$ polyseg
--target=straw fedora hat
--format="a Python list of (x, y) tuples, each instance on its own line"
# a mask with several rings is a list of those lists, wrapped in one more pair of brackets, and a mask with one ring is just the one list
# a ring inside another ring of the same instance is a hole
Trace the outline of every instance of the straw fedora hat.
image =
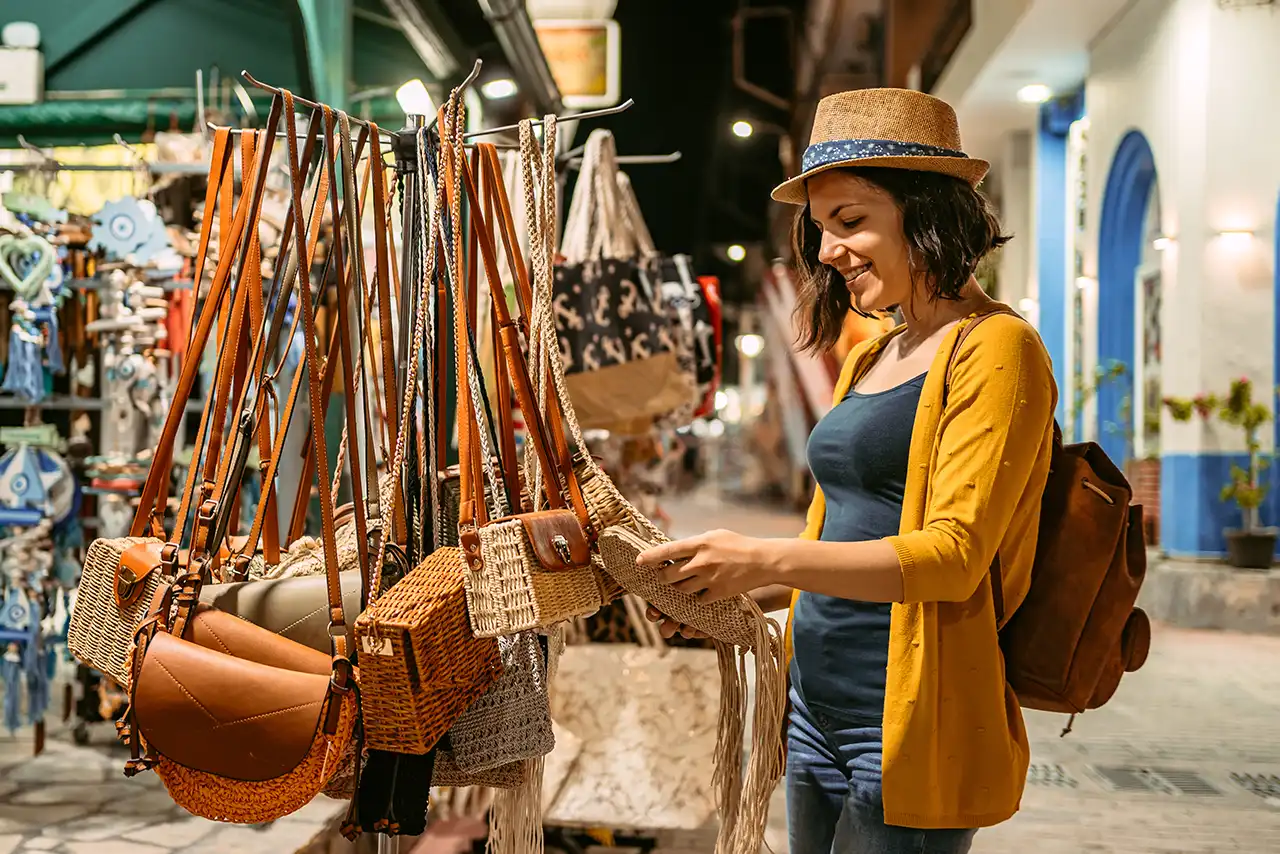
[(806, 179), (829, 169), (854, 166), (898, 168), (934, 172), (953, 176), (976, 186), (987, 174), (990, 163), (969, 157), (962, 151), (957, 119), (954, 110), (944, 101), (923, 93), (907, 89), (875, 88), (848, 91), (827, 96), (817, 106), (810, 143), (802, 158), (801, 173), (772, 190), (772, 199), (799, 206), (807, 203)]

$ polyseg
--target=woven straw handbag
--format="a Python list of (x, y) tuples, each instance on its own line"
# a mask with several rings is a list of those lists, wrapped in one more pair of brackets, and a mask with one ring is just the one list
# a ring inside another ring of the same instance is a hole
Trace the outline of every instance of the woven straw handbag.
[[(177, 567), (178, 549), (170, 550), (168, 572), (162, 571), (163, 533), (156, 517), (162, 517), (174, 439), (179, 425), (175, 410), (182, 411), (192, 389), (180, 381), (134, 518), (129, 538), (96, 539), (88, 548), (68, 628), (68, 649), (77, 659), (126, 686), (129, 654), (137, 628), (145, 617), (159, 588), (171, 582)], [(202, 224), (193, 273), (197, 281), (202, 278), (212, 232), (213, 212), (223, 189), (230, 192), (233, 151), (228, 130), (215, 133), (205, 210), (209, 212)], [(236, 219), (221, 240), (234, 247), (242, 232), (250, 200), (248, 192), (241, 197)], [(230, 284), (230, 261), (217, 267), (209, 293), (209, 302), (220, 300)], [(189, 346), (197, 354), (208, 341), (209, 325), (198, 325)]]
[[(325, 786), (352, 740), (358, 714), (355, 683), (334, 540), (334, 507), (328, 472), (317, 466), (326, 566), (326, 593), (335, 655), (318, 652), (198, 602), (210, 559), (225, 536), (253, 434), (254, 416), (265, 417), (265, 401), (260, 390), (255, 399), (244, 399), (234, 423), (247, 425), (235, 437), (207, 500), (202, 501), (195, 525), (191, 563), (171, 588), (161, 592), (138, 632), (130, 659), (130, 707), (118, 728), (131, 750), (126, 775), (154, 768), (175, 801), (193, 814), (217, 820), (254, 823), (276, 819), (303, 806)], [(296, 268), (310, 398), (322, 397), (310, 272), (304, 263)], [(302, 180), (292, 94), (282, 91), (273, 102), (268, 127), (275, 127), (283, 110), (286, 120), (293, 212), (301, 211)], [(275, 134), (263, 133), (252, 198), (260, 199)], [(317, 460), (327, 460), (321, 408), (311, 411)], [(303, 163), (308, 163), (320, 122), (313, 112)], [(212, 298), (201, 313), (200, 325), (210, 325), (221, 301)], [(185, 363), (179, 385), (190, 385), (200, 360)], [(299, 246), (307, 239), (303, 216), (292, 216)], [(285, 304), (294, 288), (294, 279), (286, 276), (277, 304)], [(350, 336), (339, 319), (339, 348), (349, 348)], [(224, 250), (220, 263), (229, 265), (234, 253)], [(188, 486), (197, 473), (194, 464), (188, 472)], [(344, 171), (352, 158), (344, 146)], [(244, 201), (235, 218), (244, 223)], [(326, 123), (332, 126), (332, 114), (324, 108)]]
[[(782, 726), (786, 700), (781, 631), (747, 596), (709, 605), (659, 582), (653, 570), (636, 566), (635, 556), (650, 545), (666, 541), (664, 534), (626, 499), (592, 458), (575, 415), (555, 337), (551, 291), (554, 236), (554, 153), (544, 148), (541, 175), (526, 174), (526, 184), (539, 183), (542, 197), (553, 201), (538, 208), (535, 259), (534, 286), (535, 315), (540, 327), (531, 334), (531, 348), (540, 349), (551, 369), (551, 392), (557, 399), (579, 453), (577, 471), (594, 531), (600, 532), (599, 546), (605, 572), (625, 589), (672, 616), (709, 634), (714, 640), (721, 673), (720, 728), (714, 774), (721, 817), (716, 854), (757, 854), (762, 843), (770, 797), (783, 773)], [(753, 714), (753, 745), (743, 774), (742, 750), (748, 708), (744, 675), (747, 654), (754, 654), (756, 673), (756, 702)], [(522, 145), (526, 150), (537, 146), (528, 123), (521, 126)]]
[[(481, 174), (486, 175), (490, 216), (485, 216), (472, 174), (464, 161), (459, 172), (471, 205), (470, 214), (493, 299), (504, 357), (528, 431), (527, 447), (533, 449), (541, 471), (549, 473), (541, 485), (549, 509), (491, 519), (483, 491), (484, 479), (494, 484), (500, 474), (510, 479), (510, 471), (497, 472), (479, 462), (493, 458), (478, 414), (480, 395), (478, 378), (469, 371), (467, 381), (459, 384), (460, 538), (468, 562), (467, 601), (472, 627), (477, 636), (495, 637), (548, 626), (598, 611), (607, 590), (592, 560), (592, 551), (585, 526), (586, 509), (579, 498), (571, 467), (557, 467), (531, 384), (529, 369), (502, 293), (491, 224), (499, 218), (508, 252), (519, 243), (509, 234), (510, 216), (501, 212), (508, 203), (495, 153), (482, 146)], [(466, 313), (457, 309), (455, 342), (459, 366), (472, 365)], [(521, 496), (520, 484), (507, 482), (505, 494)], [(570, 503), (563, 496), (562, 476), (570, 481)], [(460, 293), (454, 303), (465, 306), (465, 298)], [(528, 494), (537, 495), (536, 485), (527, 487)]]

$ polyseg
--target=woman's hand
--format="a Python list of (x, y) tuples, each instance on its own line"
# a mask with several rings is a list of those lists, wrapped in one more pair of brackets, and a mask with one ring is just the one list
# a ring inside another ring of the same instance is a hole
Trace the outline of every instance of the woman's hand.
[(679, 622), (663, 614), (656, 608), (651, 605), (646, 608), (646, 618), (651, 622), (656, 623), (659, 631), (663, 638), (669, 640), (677, 634), (691, 640), (707, 639), (709, 635), (697, 629)]
[(713, 602), (749, 592), (772, 583), (776, 548), (777, 541), (747, 537), (736, 533), (720, 530), (654, 547), (640, 554), (636, 560), (639, 565), (661, 569), (658, 579), (686, 593), (696, 594), (703, 602)]

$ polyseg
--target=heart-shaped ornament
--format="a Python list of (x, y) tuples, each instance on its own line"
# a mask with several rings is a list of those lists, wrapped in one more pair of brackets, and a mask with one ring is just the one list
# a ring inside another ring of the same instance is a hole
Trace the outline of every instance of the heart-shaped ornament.
[[(11, 285), (20, 297), (28, 300), (37, 293), (41, 285), (49, 276), (54, 263), (55, 251), (47, 241), (35, 235), (0, 234), (0, 276)], [(14, 267), (26, 268), (26, 275), (20, 275)]]

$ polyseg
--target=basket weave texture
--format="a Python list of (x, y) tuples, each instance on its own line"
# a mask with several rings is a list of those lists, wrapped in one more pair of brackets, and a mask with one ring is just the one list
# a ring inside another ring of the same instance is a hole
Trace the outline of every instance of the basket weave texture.
[(158, 589), (169, 581), (157, 572), (149, 576), (142, 592), (127, 609), (119, 609), (115, 599), (115, 577), (121, 558), (127, 549), (137, 544), (160, 541), (155, 538), (127, 538), (95, 539), (88, 549), (68, 629), (68, 650), (81, 662), (107, 675), (123, 687), (129, 685), (130, 657), (137, 628), (146, 616)]
[(550, 572), (540, 570), (540, 563), (529, 541), (524, 524), (518, 518), (493, 522), (478, 529), (482, 566), (479, 571), (466, 569), (467, 605), (473, 631), (477, 637), (496, 637), (539, 628), (547, 628), (570, 619), (595, 613), (602, 606), (604, 585), (597, 570), (591, 566), (581, 569)]
[(367, 745), (375, 749), (420, 755), (429, 752), (459, 717), (501, 676), (502, 663), (497, 641), (476, 638), (469, 629), (463, 585), (464, 559), (460, 549), (445, 548), (436, 550), (367, 609), (355, 622), (356, 645), (360, 655), (362, 707)]
[(465, 772), (458, 768), (454, 756), (449, 750), (440, 749), (437, 754), (431, 783), (434, 787), (457, 788), (475, 787), (497, 789), (517, 789), (526, 783), (529, 777), (531, 763), (526, 761), (516, 762), (486, 771), (478, 772)]
[(449, 731), (449, 740), (455, 762), (461, 771), (474, 773), (492, 770), (511, 763), (547, 755), (555, 746), (548, 693), (547, 662), (537, 636), (531, 632), (523, 632), (513, 636), (498, 638), (503, 664), (503, 674), (457, 721)]
[[(154, 768), (175, 803), (196, 816), (216, 821), (252, 824), (273, 821), (295, 812), (311, 801), (338, 771), (340, 760), (353, 742), (353, 732), (358, 713), (355, 695), (353, 691), (344, 697), (330, 695), (329, 701), (343, 703), (336, 734), (327, 737), (318, 732), (309, 752), (303, 761), (285, 775), (264, 781), (248, 781), (236, 780), (187, 767), (160, 756)], [(324, 721), (329, 707), (325, 705), (318, 717), (317, 726)]]
[(606, 575), (628, 592), (682, 623), (693, 627), (720, 641), (753, 650), (757, 644), (757, 633), (750, 619), (740, 604), (740, 597), (712, 603), (703, 602), (696, 595), (684, 592), (659, 580), (658, 571), (637, 565), (635, 559), (639, 552), (651, 544), (667, 542), (668, 538), (625, 500), (611, 480), (592, 465), (579, 468), (579, 476), (589, 514), (602, 533), (599, 540), (600, 553)]

